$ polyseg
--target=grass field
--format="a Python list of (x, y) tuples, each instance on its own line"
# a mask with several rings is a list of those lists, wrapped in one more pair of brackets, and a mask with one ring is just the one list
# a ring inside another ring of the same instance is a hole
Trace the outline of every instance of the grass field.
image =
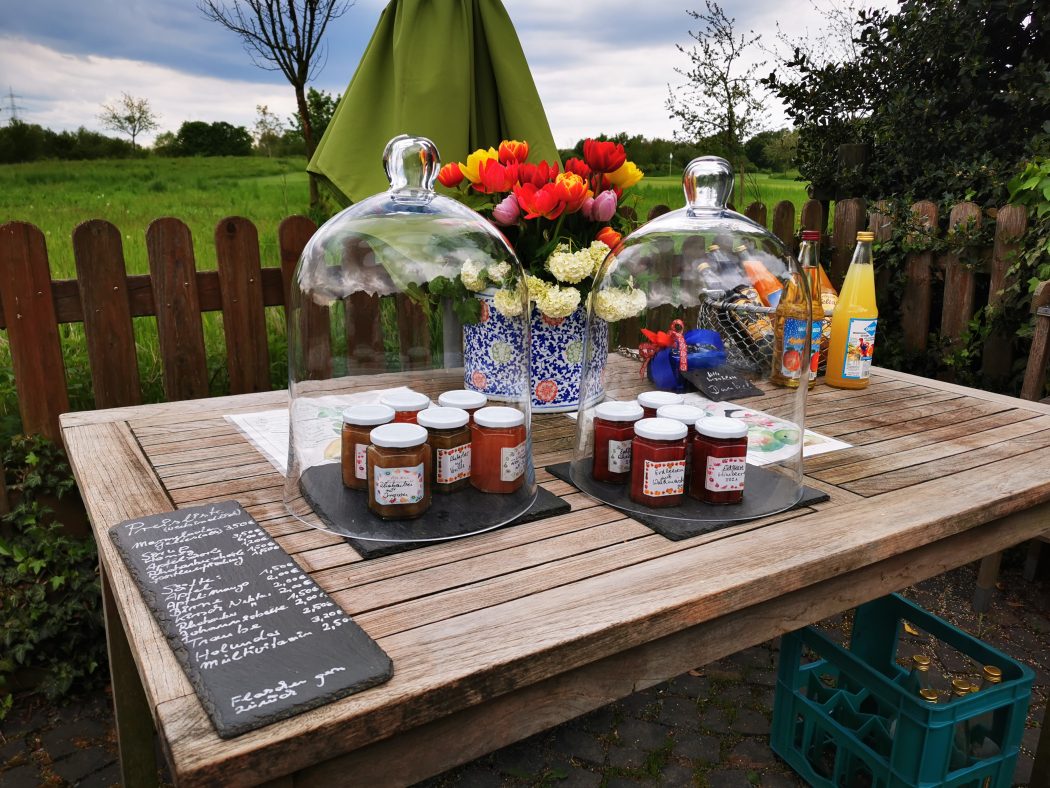
[[(76, 277), (70, 236), (77, 225), (89, 219), (107, 219), (121, 230), (127, 271), (132, 274), (149, 272), (144, 233), (152, 220), (171, 215), (184, 221), (192, 231), (197, 270), (215, 269), (214, 226), (229, 215), (250, 218), (258, 228), (262, 265), (278, 266), (277, 227), (284, 217), (308, 210), (308, 187), (303, 158), (242, 158), (173, 159), (155, 158), (111, 161), (47, 162), (0, 166), (0, 224), (13, 220), (30, 221), (45, 233), (53, 279)], [(72, 407), (80, 409), (93, 407), (83, 331), (77, 324), (61, 327), (64, 354)], [(137, 317), (135, 324), (140, 373), (147, 402), (163, 399), (154, 319)], [(780, 199), (791, 199), (799, 210), (806, 197), (801, 182), (760, 175), (746, 179), (744, 199), (734, 194), (734, 203), (741, 208), (755, 199), (763, 199), (771, 209)], [(647, 177), (635, 189), (631, 203), (643, 220), (652, 206), (662, 203), (676, 209), (684, 204), (680, 176)], [(227, 391), (224, 339), (220, 314), (205, 314), (204, 327), (212, 394)], [(7, 433), (17, 430), (17, 403), (4, 334), (0, 333), (0, 431)], [(286, 384), (283, 310), (271, 307), (267, 319), (271, 350), (271, 379), (275, 387)]]

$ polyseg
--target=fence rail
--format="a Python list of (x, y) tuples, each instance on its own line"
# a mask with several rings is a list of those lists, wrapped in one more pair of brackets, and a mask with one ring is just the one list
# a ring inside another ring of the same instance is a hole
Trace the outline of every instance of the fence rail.
[[(286, 305), (294, 264), (317, 226), (304, 216), (289, 216), (278, 228), (280, 259), (261, 264), (257, 230), (249, 219), (234, 217), (221, 220), (214, 230), (217, 270), (197, 272), (190, 229), (177, 218), (157, 218), (145, 231), (150, 274), (127, 276), (120, 231), (111, 223), (96, 219), (77, 226), (72, 236), (77, 279), (52, 280), (44, 234), (32, 224), (14, 221), (0, 226), (0, 328), (6, 331), (24, 431), (59, 440), (58, 416), (70, 408), (58, 325), (83, 323), (96, 408), (139, 404), (142, 400), (132, 318), (155, 316), (165, 396), (170, 401), (208, 396), (208, 381), (201, 313), (222, 312), (231, 394), (269, 389), (270, 356), (264, 319), (264, 307)], [(904, 347), (917, 352), (925, 351), (931, 331), (958, 342), (977, 308), (977, 276), (988, 275), (990, 301), (994, 303), (1003, 289), (1012, 248), (1026, 227), (1026, 213), (1020, 206), (1006, 206), (997, 212), (995, 240), (984, 271), (976, 271), (951, 254), (912, 253), (906, 260), (907, 286), (901, 307)], [(758, 201), (744, 208), (745, 215), (767, 226), (796, 252), (798, 229), (825, 231), (832, 246), (830, 276), (837, 286), (845, 275), (858, 229), (872, 229), (881, 239), (889, 236), (889, 226), (879, 204), (870, 209), (861, 198), (837, 201), (830, 233), (824, 205), (812, 199), (801, 208), (797, 227), (795, 205), (784, 200), (770, 210)], [(378, 303), (353, 303), (355, 319), (344, 327), (353, 347), (353, 335), (371, 332), (373, 353), (381, 353)], [(404, 345), (428, 347), (427, 322), (409, 313), (412, 304), (398, 304), (398, 330)], [(993, 337), (986, 349), (986, 365), (991, 372), (1011, 369), (1009, 337)], [(959, 203), (950, 212), (948, 229), (985, 219), (974, 203)], [(913, 214), (937, 233), (937, 205), (924, 200), (913, 205)], [(430, 356), (409, 358), (403, 351), (403, 364), (427, 364)], [(320, 374), (328, 358), (305, 361)], [(943, 295), (935, 299), (935, 286), (943, 279)], [(321, 320), (307, 310), (303, 321)]]

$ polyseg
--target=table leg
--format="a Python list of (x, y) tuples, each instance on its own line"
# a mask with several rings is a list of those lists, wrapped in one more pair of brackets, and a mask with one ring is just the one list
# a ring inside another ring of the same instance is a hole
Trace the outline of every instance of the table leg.
[(154, 744), (155, 729), (149, 707), (114, 599), (110, 584), (103, 566), (99, 563), (111, 681), (122, 781), (125, 786), (151, 786), (159, 783)]
[(972, 604), (974, 611), (980, 613), (986, 613), (990, 609), (992, 597), (998, 579), (1002, 554), (998, 552), (984, 558), (980, 563), (977, 581)]

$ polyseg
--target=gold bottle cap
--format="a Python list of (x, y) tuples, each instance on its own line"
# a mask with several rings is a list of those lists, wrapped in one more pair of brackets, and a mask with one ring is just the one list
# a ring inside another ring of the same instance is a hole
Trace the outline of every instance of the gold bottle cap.
[(720, 246), (716, 244), (711, 244), (708, 248), (708, 252), (718, 251), (720, 250)]
[(970, 683), (968, 680), (961, 678), (952, 679), (951, 685), (952, 683), (953, 694), (960, 697), (969, 694), (970, 690)]
[(929, 703), (937, 703), (938, 697), (936, 690), (929, 688), (924, 688), (919, 690), (919, 695), (921, 698)]
[(741, 243), (733, 247), (733, 251), (738, 254), (745, 252), (748, 248), (746, 244)]
[(979, 685), (975, 683), (976, 684), (971, 684), (969, 692), (972, 694), (976, 693), (980, 690), (980, 686)]
[(931, 662), (930, 658), (926, 655), (922, 654), (914, 654), (912, 657), (913, 665), (920, 670), (928, 670), (930, 666)]
[(869, 231), (860, 231), (857, 233), (856, 240), (859, 242), (870, 242), (874, 241), (874, 233)]
[(998, 683), (1002, 681), (1002, 672), (999, 667), (992, 665), (985, 665), (983, 668), (983, 675), (986, 681), (993, 683)]

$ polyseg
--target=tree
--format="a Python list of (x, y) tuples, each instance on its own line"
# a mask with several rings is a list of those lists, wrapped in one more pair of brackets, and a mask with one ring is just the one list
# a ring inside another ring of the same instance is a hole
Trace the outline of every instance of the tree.
[(254, 136), (257, 148), (265, 152), (267, 156), (272, 156), (275, 145), (279, 143), (285, 128), (276, 115), (269, 110), (267, 105), (257, 105), (257, 118), (254, 125)]
[[(333, 116), (341, 98), (340, 94), (333, 95), (325, 91), (310, 87), (307, 93), (307, 100), (308, 114), (315, 139), (320, 140), (323, 136)], [(302, 125), (298, 115), (288, 118), (288, 126), (297, 133), (302, 133)]]
[(246, 129), (223, 121), (208, 123), (201, 121), (189, 121), (182, 124), (176, 136), (175, 145), (176, 155), (183, 156), (249, 156), (253, 147), (251, 137)]
[[(310, 118), (305, 86), (320, 72), (326, 59), (322, 39), (328, 24), (345, 13), (353, 4), (353, 0), (200, 0), (200, 8), (205, 16), (238, 35), (253, 62), (262, 69), (280, 71), (293, 87), (308, 159), (316, 149), (317, 139)], [(319, 202), (319, 193), (315, 176), (310, 174), (309, 186), (311, 208), (316, 208)]]
[(111, 104), (103, 104), (99, 119), (105, 128), (129, 135), (133, 147), (136, 147), (136, 138), (140, 133), (156, 130), (158, 126), (158, 116), (153, 112), (148, 99), (134, 97), (124, 91), (119, 100)]
[(676, 91), (670, 88), (666, 105), (672, 117), (681, 124), (683, 137), (693, 140), (712, 135), (721, 138), (726, 148), (737, 154), (742, 148), (742, 141), (762, 126), (763, 103), (760, 98), (758, 83), (752, 74), (765, 64), (745, 64), (743, 59), (750, 49), (760, 42), (761, 36), (752, 32), (737, 34), (734, 28), (735, 19), (727, 17), (720, 5), (712, 0), (705, 0), (706, 11), (686, 11), (690, 16), (703, 25), (696, 31), (687, 31), (697, 44), (687, 50), (679, 44), (676, 49), (689, 57), (690, 68), (675, 70), (688, 81)]

